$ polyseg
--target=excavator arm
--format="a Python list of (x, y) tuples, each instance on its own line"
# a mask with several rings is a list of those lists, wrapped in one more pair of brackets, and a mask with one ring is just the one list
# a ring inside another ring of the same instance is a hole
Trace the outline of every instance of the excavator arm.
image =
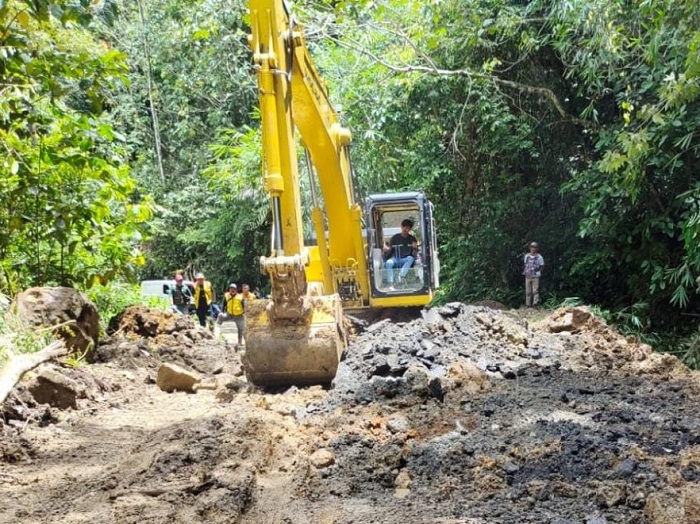
[[(345, 269), (355, 267), (359, 276), (366, 272), (366, 260), (362, 229), (362, 209), (355, 201), (349, 152), (351, 132), (340, 124), (338, 115), (330, 101), (327, 88), (314, 66), (300, 25), (296, 25), (282, 0), (249, 0), (252, 33), (250, 39), (258, 76), (263, 134), (263, 149), (265, 168), (265, 186), (273, 203), (275, 255), (291, 255), (304, 253), (301, 210), (294, 130), (298, 131), (310, 159), (309, 172), (315, 172), (324, 202), (324, 209), (315, 201), (312, 213), (318, 244), (310, 249), (310, 259), (305, 271), (311, 280), (322, 284), (323, 294), (331, 294), (337, 291)], [(358, 294), (366, 304), (368, 297), (368, 283), (360, 278)]]
[[(412, 192), (370, 195), (367, 199), (367, 239), (363, 233), (363, 211), (355, 200), (349, 151), (352, 135), (342, 125), (330, 101), (327, 88), (313, 64), (301, 26), (296, 24), (283, 0), (249, 0), (251, 33), (250, 40), (258, 82), (262, 126), (264, 187), (270, 197), (273, 225), (270, 255), (260, 259), (261, 269), (271, 280), (271, 300), (253, 302), (246, 310), (246, 350), (242, 358), (247, 378), (257, 385), (277, 385), (327, 383), (333, 380), (345, 342), (341, 308), (396, 307), (422, 306), (430, 302), (438, 282), (439, 267), (432, 215), (432, 205), (422, 193)], [(399, 275), (401, 287), (393, 286), (393, 268), (383, 263), (382, 247), (405, 217), (415, 217), (416, 232), (424, 241), (416, 251), (410, 274), (403, 267)], [(296, 133), (305, 149), (313, 203), (311, 215), (316, 238), (315, 246), (304, 246)]]
[[(359, 306), (368, 301), (367, 265), (362, 234), (362, 209), (355, 203), (349, 154), (350, 132), (342, 127), (329, 99), (327, 89), (314, 67), (300, 26), (296, 25), (282, 0), (250, 0), (251, 45), (254, 65), (257, 72), (262, 125), (264, 188), (270, 197), (273, 222), (271, 255), (260, 259), (261, 270), (269, 276), (271, 283), (271, 300), (254, 302), (246, 312), (247, 328), (244, 367), (250, 380), (259, 385), (320, 383), (332, 381), (344, 344), (339, 288), (350, 294)], [(323, 210), (315, 195), (312, 213), (318, 245), (307, 247), (303, 246), (303, 226), (295, 131), (299, 132), (302, 143), (308, 152), (310, 177), (315, 172), (323, 199)]]

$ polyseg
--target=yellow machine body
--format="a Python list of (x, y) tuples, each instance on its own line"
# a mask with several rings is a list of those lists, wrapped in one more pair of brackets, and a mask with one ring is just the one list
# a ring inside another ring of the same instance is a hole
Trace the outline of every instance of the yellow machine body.
[[(260, 259), (261, 270), (271, 278), (271, 300), (257, 301), (246, 310), (246, 350), (243, 356), (244, 369), (249, 380), (258, 385), (277, 385), (327, 383), (333, 379), (345, 342), (342, 326), (342, 308), (352, 308), (417, 306), (429, 303), (438, 280), (424, 271), (420, 286), (407, 292), (383, 284), (381, 262), (377, 260), (376, 245), (370, 243), (362, 208), (355, 200), (349, 152), (351, 132), (342, 126), (329, 98), (327, 88), (313, 64), (300, 26), (295, 23), (282, 0), (249, 0), (251, 31), (249, 39), (257, 72), (262, 125), (264, 187), (270, 197), (273, 220), (271, 255)], [(311, 214), (317, 245), (305, 247), (295, 131), (307, 153), (308, 172), (312, 189), (318, 188), (321, 198), (315, 198)], [(428, 205), (408, 194), (403, 200), (390, 197), (391, 205), (385, 214), (380, 210), (373, 214), (378, 217), (407, 212), (423, 215)], [(394, 225), (392, 218), (383, 220), (386, 232)], [(377, 244), (382, 235), (373, 227)]]

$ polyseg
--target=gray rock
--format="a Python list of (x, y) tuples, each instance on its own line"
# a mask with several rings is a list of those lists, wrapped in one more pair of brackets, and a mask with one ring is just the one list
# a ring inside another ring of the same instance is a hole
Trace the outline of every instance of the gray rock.
[(373, 397), (379, 397), (392, 398), (398, 395), (405, 381), (401, 378), (377, 376), (373, 376), (370, 381)]
[(520, 467), (516, 464), (512, 462), (506, 462), (502, 467), (504, 471), (508, 474), (513, 474), (519, 471)]
[(532, 348), (528, 347), (523, 353), (524, 358), (529, 358), (535, 360), (540, 359), (542, 356), (542, 352), (537, 348)]
[(456, 317), (458, 315), (462, 312), (463, 304), (459, 302), (452, 302), (442, 306), (438, 308), (438, 313), (442, 316), (448, 318)]
[(617, 477), (623, 478), (631, 476), (635, 471), (637, 467), (638, 463), (635, 459), (631, 458), (627, 458), (613, 469), (613, 475)]
[(433, 360), (440, 355), (440, 349), (433, 344), (431, 348), (429, 349), (425, 349), (425, 350), (422, 356), (424, 358), (432, 361)]
[(387, 428), (390, 432), (395, 433), (402, 433), (407, 431), (410, 427), (408, 420), (404, 416), (400, 415), (395, 415), (387, 420)]
[(430, 340), (423, 338), (420, 342), (421, 347), (422, 347), (424, 352), (429, 351), (435, 348), (436, 344)]
[(214, 351), (210, 351), (209, 347), (184, 348), (181, 352), (181, 357), (185, 364), (200, 373), (207, 375), (213, 375), (220, 374), (224, 368), (224, 362), (220, 355)]
[(410, 364), (403, 376), (407, 389), (411, 392), (425, 395), (427, 392), (430, 379), (427, 368), (418, 364)]
[(391, 354), (386, 357), (386, 361), (388, 365), (389, 365), (391, 369), (399, 367), (399, 359), (398, 355), (394, 354)]
[(428, 325), (438, 325), (443, 323), (444, 319), (436, 308), (430, 308), (432, 309), (423, 310), (421, 313), (424, 319)]

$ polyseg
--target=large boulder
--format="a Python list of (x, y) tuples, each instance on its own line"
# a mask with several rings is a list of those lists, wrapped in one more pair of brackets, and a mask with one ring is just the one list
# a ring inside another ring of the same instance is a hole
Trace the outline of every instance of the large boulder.
[(30, 325), (46, 327), (60, 324), (75, 320), (75, 325), (58, 330), (58, 334), (64, 339), (68, 348), (73, 352), (86, 353), (86, 358), (90, 360), (99, 338), (99, 314), (94, 304), (88, 300), (86, 296), (73, 288), (63, 287), (36, 287), (25, 290), (15, 298), (14, 309), (22, 321)]

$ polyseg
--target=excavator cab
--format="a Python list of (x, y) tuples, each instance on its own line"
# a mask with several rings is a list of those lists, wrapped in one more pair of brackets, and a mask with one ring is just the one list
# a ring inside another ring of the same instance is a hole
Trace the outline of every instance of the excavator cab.
[[(366, 215), (368, 219), (367, 240), (369, 259), (370, 307), (419, 306), (428, 304), (433, 299), (433, 292), (439, 285), (439, 263), (433, 215), (433, 207), (429, 200), (421, 192), (405, 192), (389, 194), (373, 194), (366, 199)], [(401, 233), (401, 223), (408, 218), (413, 224), (410, 234), (417, 239), (417, 248), (408, 250), (404, 253), (388, 253), (385, 248), (391, 245), (391, 240), (393, 236)], [(409, 269), (402, 268), (397, 259), (406, 262), (408, 256), (413, 257)], [(387, 263), (393, 254), (394, 262)]]

